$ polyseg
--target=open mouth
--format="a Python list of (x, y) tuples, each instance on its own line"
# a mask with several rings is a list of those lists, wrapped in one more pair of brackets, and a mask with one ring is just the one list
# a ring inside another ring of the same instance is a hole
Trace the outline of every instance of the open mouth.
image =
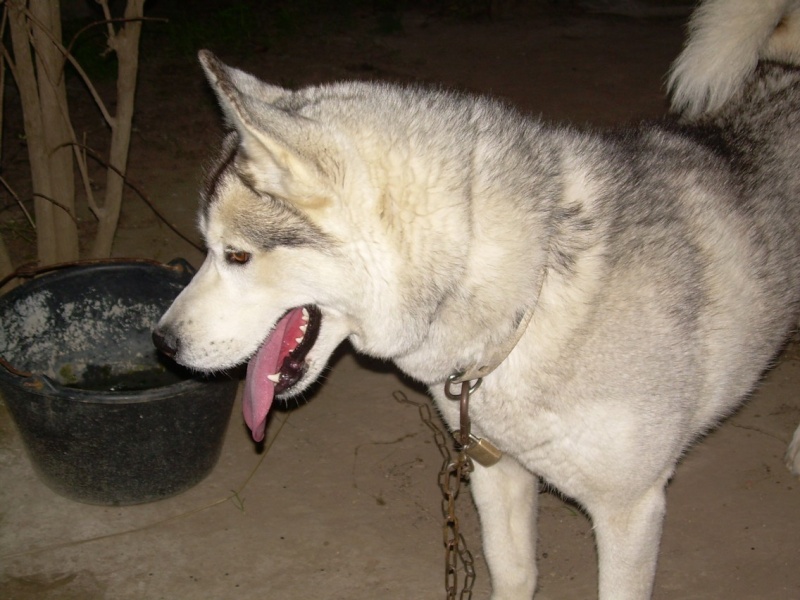
[(301, 378), (305, 372), (305, 360), (306, 356), (315, 343), (319, 330), (321, 318), (320, 311), (316, 306), (310, 305), (289, 312), (285, 318), (290, 318), (286, 333), (283, 337), (281, 354), (278, 363), (280, 367), (278, 371), (268, 377), (275, 385), (275, 393), (280, 394), (295, 385)]
[(245, 420), (250, 428), (255, 441), (261, 441), (264, 437), (267, 416), (275, 395), (283, 393), (298, 383), (306, 371), (306, 357), (317, 339), (321, 322), (321, 313), (318, 307), (311, 305), (291, 309), (279, 320), (248, 364), (243, 400), (243, 409)]

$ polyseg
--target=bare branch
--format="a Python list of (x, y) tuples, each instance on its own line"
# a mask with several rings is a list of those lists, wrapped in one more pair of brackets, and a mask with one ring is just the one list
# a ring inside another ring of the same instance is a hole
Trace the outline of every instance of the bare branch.
[[(29, 215), (15, 193), (11, 192), (36, 232), (39, 260), (45, 263), (53, 262), (56, 256), (77, 256), (77, 222), (74, 204), (74, 164), (77, 164), (88, 207), (99, 221), (90, 256), (109, 256), (117, 227), (124, 187), (128, 186), (138, 193), (162, 221), (193, 245), (162, 217), (145, 196), (125, 178), (129, 150), (138, 66), (139, 39), (143, 20), (144, 0), (127, 0), (123, 19), (112, 18), (108, 0), (96, 0), (106, 20), (90, 24), (74, 35), (67, 47), (62, 43), (61, 22), (57, 0), (0, 0), (3, 10), (0, 26), (1, 35), (7, 18), (11, 32), (12, 48), (0, 43), (0, 89), (2, 87), (6, 63), (20, 91), (32, 175), (35, 219)], [(91, 80), (72, 54), (75, 41), (88, 29), (103, 24), (107, 27), (108, 48), (116, 53), (118, 67), (115, 114), (110, 112)], [(80, 144), (70, 118), (65, 86), (66, 66), (72, 64), (110, 129), (111, 138), (107, 163), (86, 147), (86, 135)], [(101, 203), (96, 200), (90, 179), (88, 162), (90, 158), (106, 165), (105, 200)], [(7, 182), (0, 180), (0, 187), (11, 188)], [(0, 125), (3, 116), (0, 106)]]
[(115, 119), (110, 114), (95, 87), (86, 73), (79, 63), (74, 57), (52, 34), (41, 22), (32, 15), (28, 9), (25, 9), (25, 13), (28, 19), (34, 24), (51, 40), (54, 45), (64, 57), (71, 64), (83, 81), (101, 113), (104, 119), (112, 129), (115, 125)]
[(40, 198), (47, 201), (67, 214), (74, 223), (77, 224), (77, 218), (69, 208), (51, 197), (40, 193), (34, 193), (31, 195), (35, 198)]
[(86, 135), (84, 132), (83, 140), (83, 144), (78, 144), (73, 131), (73, 148), (75, 155), (76, 161), (86, 196), (86, 201), (91, 212), (99, 219), (102, 215), (102, 210), (97, 204), (91, 186), (91, 181), (89, 176), (85, 150), (86, 144)]
[(35, 223), (30, 214), (14, 190), (6, 180), (0, 175), (0, 183), (10, 194), (12, 196), (23, 212), (23, 213), (31, 226), (35, 231), (36, 228)]
[(139, 45), (142, 23), (138, 20), (143, 14), (145, 0), (127, 0), (124, 16), (127, 21), (124, 26), (117, 31), (113, 39), (109, 40), (117, 55), (118, 69), (116, 95), (117, 99), (116, 114), (117, 125), (112, 131), (109, 153), (109, 164), (115, 168), (115, 172), (109, 171), (107, 176), (103, 208), (105, 213), (99, 224), (90, 254), (94, 257), (109, 255), (118, 223), (125, 181), (116, 172), (124, 173), (127, 165), (135, 100), (135, 94), (138, 71)]
[(7, 279), (6, 278), (14, 272), (14, 267), (7, 248), (1, 234), (0, 236), (0, 292), (4, 293), (6, 291), (11, 288), (6, 288)]
[[(58, 1), (44, 0), (29, 0), (29, 13), (41, 26), (28, 19), (36, 61), (36, 75), (42, 113), (43, 137), (48, 166), (48, 173), (51, 183), (50, 190), (38, 189), (34, 191), (41, 195), (34, 194), (34, 204), (37, 208), (37, 221), (41, 226), (39, 214), (41, 208), (53, 221), (57, 258), (61, 260), (78, 259), (79, 249), (77, 223), (75, 218), (74, 171), (72, 152), (68, 148), (55, 149), (70, 139), (68, 98), (64, 80), (58, 76), (65, 64), (64, 54), (59, 48), (61, 37), (61, 18)], [(63, 208), (59, 212), (52, 208)]]
[(146, 21), (168, 23), (170, 19), (159, 17), (151, 17), (129, 18), (122, 17), (120, 18), (113, 18), (106, 20), (95, 21), (84, 26), (75, 33), (69, 43), (66, 47), (66, 51), (71, 54), (72, 48), (82, 34), (83, 35), (86, 31), (99, 26), (104, 26), (109, 23), (123, 23), (131, 21)]
[[(0, 159), (2, 159), (2, 148), (3, 150), (2, 138), (4, 111), (5, 72), (5, 51), (0, 57)], [(8, 15), (8, 7), (4, 3), (3, 8), (2, 20), (0, 23), (0, 41), (5, 37), (5, 33)]]
[(109, 42), (108, 43), (109, 47), (113, 48), (112, 41), (116, 36), (115, 30), (114, 30), (112, 22), (112, 18), (108, 4), (107, 0), (95, 0), (101, 6), (105, 19), (107, 26), (107, 34)]
[[(16, 68), (12, 72), (15, 76), (22, 104), (24, 125), (28, 143), (28, 153), (31, 172), (33, 189), (47, 195), (51, 195), (51, 185), (42, 116), (42, 110), (36, 78), (31, 46), (31, 33), (26, 15), (27, 11), (26, 2), (22, 0), (7, 0), (6, 4), (9, 9), (9, 24)], [(37, 251), (39, 259), (46, 263), (56, 262), (58, 256), (55, 229), (51, 205), (38, 201), (35, 205), (38, 229), (37, 240)]]

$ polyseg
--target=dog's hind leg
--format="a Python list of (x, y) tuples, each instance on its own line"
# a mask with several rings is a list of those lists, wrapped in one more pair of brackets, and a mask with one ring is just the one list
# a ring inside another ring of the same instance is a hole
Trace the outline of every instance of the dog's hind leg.
[(645, 600), (650, 598), (655, 574), (663, 518), (665, 511), (665, 477), (633, 501), (625, 501), (618, 494), (611, 498), (605, 496), (601, 502), (584, 504), (592, 517), (598, 551), (599, 563), (599, 600)]
[(786, 458), (786, 464), (793, 474), (800, 476), (800, 425), (795, 432), (792, 440), (787, 450), (785, 458)]
[(505, 456), (498, 464), (487, 468), (476, 465), (471, 477), (471, 490), (480, 515), (483, 537), (483, 549), (490, 571), (493, 591), (492, 600), (525, 600), (533, 598), (537, 577), (535, 549), (536, 537), (536, 517), (538, 498), (538, 479), (512, 458)]

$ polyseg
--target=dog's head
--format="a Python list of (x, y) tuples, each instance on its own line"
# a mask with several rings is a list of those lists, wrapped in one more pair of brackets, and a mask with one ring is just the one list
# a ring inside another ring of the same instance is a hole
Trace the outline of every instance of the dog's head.
[(196, 275), (162, 318), (153, 333), (156, 345), (182, 365), (206, 372), (225, 369), (249, 360), (244, 412), (256, 440), (263, 436), (264, 422), (274, 395), (299, 393), (317, 377), (338, 343), (358, 329), (346, 313), (351, 312), (349, 298), (360, 293), (354, 273), (348, 271), (347, 249), (337, 235), (336, 203), (344, 190), (339, 177), (338, 150), (328, 130), (284, 103), (293, 99), (291, 94), (222, 64), (211, 53), (202, 52), (200, 61), (232, 127), (215, 167), (210, 170), (201, 198), (199, 224), (207, 249), (207, 258)]
[[(288, 397), (304, 390), (320, 373), (334, 349), (348, 336), (359, 349), (380, 356), (391, 356), (414, 344), (425, 333), (390, 320), (399, 313), (391, 303), (404, 301), (389, 254), (374, 249), (384, 245), (386, 212), (374, 171), (352, 145), (350, 132), (359, 116), (340, 99), (349, 89), (317, 88), (292, 92), (266, 84), (243, 72), (225, 66), (208, 52), (201, 52), (200, 61), (232, 127), (215, 167), (210, 170), (201, 198), (199, 221), (208, 256), (197, 274), (158, 323), (153, 336), (157, 346), (181, 364), (202, 371), (222, 370), (249, 360), (244, 412), (256, 438), (262, 436), (267, 412), (275, 393)], [(387, 294), (377, 292), (378, 286), (395, 290)]]

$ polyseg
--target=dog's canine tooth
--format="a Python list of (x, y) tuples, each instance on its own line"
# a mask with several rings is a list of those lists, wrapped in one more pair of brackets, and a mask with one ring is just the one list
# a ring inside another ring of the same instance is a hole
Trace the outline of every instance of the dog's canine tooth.
[(267, 379), (268, 379), (274, 383), (278, 384), (280, 380), (280, 376), (277, 372), (273, 374), (267, 375)]
[(302, 309), (302, 316), (304, 320), (304, 321), (308, 322), (310, 316), (308, 311), (304, 306)]

